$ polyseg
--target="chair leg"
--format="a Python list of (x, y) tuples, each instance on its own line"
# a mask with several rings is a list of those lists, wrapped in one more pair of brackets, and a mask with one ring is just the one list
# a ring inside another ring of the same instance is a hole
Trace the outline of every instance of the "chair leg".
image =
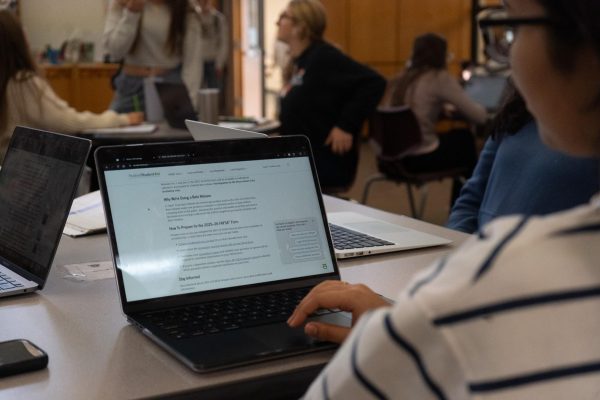
[(420, 192), (420, 196), (421, 196), (420, 200), (420, 204), (418, 212), (418, 219), (422, 219), (424, 215), (425, 206), (427, 201), (428, 195), (428, 186), (429, 185), (425, 184), (421, 187)]
[(377, 174), (368, 178), (368, 179), (363, 190), (363, 193), (361, 201), (362, 204), (366, 204), (367, 199), (370, 189), (371, 185), (377, 181), (386, 180), (386, 177), (382, 174)]
[(410, 183), (406, 183), (408, 197), (409, 199), (409, 203), (411, 211), (413, 218), (419, 219), (420, 218), (415, 207), (415, 202), (413, 194), (412, 186)]

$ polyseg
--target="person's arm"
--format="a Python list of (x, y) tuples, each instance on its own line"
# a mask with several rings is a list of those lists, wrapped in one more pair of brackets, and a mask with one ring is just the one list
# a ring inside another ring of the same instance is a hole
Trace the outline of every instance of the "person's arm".
[(336, 72), (327, 75), (327, 84), (331, 89), (344, 93), (342, 109), (337, 121), (326, 140), (325, 144), (331, 147), (333, 152), (339, 154), (345, 153), (351, 149), (354, 138), (360, 131), (363, 122), (375, 109), (383, 96), (386, 85), (386, 80), (376, 72), (368, 67), (355, 61), (341, 52), (333, 50), (329, 50), (323, 53), (322, 65)]
[(195, 106), (197, 102), (197, 92), (200, 88), (201, 82), (201, 78), (203, 75), (203, 61), (200, 36), (201, 37), (199, 20), (193, 12), (189, 12), (187, 16), (186, 25), (186, 29), (184, 37), (182, 60), (182, 79), (188, 90), (193, 105)]
[(455, 106), (459, 113), (472, 122), (481, 125), (485, 123), (488, 118), (487, 112), (483, 106), (471, 100), (455, 78), (450, 75), (447, 71), (440, 71), (438, 75), (438, 84), (437, 84), (440, 96), (443, 101)]
[(135, 40), (142, 11), (139, 2), (143, 7), (143, 1), (139, 1), (131, 6), (127, 7), (128, 3), (120, 0), (113, 0), (109, 7), (103, 35), (103, 43), (105, 51), (109, 56), (112, 61), (118, 61), (124, 58), (130, 50)]
[(323, 61), (328, 64), (334, 72), (327, 77), (327, 85), (333, 89), (347, 94), (343, 101), (342, 110), (338, 119), (336, 126), (344, 131), (354, 134), (358, 134), (364, 121), (375, 109), (383, 96), (386, 86), (386, 80), (379, 74), (370, 68), (362, 64), (357, 62), (340, 52), (336, 51), (328, 51), (326, 54), (327, 59)]
[(460, 363), (438, 327), (434, 326), (416, 302), (407, 299), (400, 302), (393, 308), (379, 309), (364, 315), (343, 345), (309, 388), (303, 399), (397, 398), (416, 399), (432, 399), (439, 398), (464, 399), (468, 398), (467, 389)]
[[(53, 91), (47, 82), (40, 78), (34, 77), (34, 84), (38, 87), (40, 95), (39, 104), (37, 99), (30, 98), (35, 94), (26, 88), (23, 94), (25, 99), (30, 99), (25, 101), (25, 118), (36, 125), (37, 127), (61, 133), (74, 133), (91, 128), (102, 128), (124, 126), (136, 122), (135, 116), (127, 114), (119, 114), (110, 110), (97, 114), (88, 111), (80, 112), (71, 107), (63, 100), (58, 97)], [(23, 90), (23, 83), (17, 83), (21, 89), (14, 87), (10, 90)]]
[(486, 142), (483, 149), (480, 154), (478, 162), (472, 176), (463, 187), (452, 209), (446, 227), (468, 233), (475, 233), (479, 228), (479, 212), (487, 186), (490, 174), (496, 155), (498, 148), (498, 143), (494, 140), (490, 138)]
[(221, 14), (217, 12), (217, 17), (219, 21), (218, 42), (218, 48), (216, 60), (216, 69), (221, 73), (227, 62), (229, 54), (229, 40), (227, 23), (225, 17)]

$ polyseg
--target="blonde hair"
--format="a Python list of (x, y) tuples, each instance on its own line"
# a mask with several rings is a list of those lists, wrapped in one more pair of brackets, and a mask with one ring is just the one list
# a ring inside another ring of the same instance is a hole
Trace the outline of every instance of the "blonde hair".
[(327, 20), (325, 8), (319, 0), (293, 0), (288, 4), (291, 14), (291, 16), (296, 24), (300, 25), (302, 30), (301, 34), (303, 38), (307, 38), (312, 42), (323, 40), (324, 33), (326, 28)]

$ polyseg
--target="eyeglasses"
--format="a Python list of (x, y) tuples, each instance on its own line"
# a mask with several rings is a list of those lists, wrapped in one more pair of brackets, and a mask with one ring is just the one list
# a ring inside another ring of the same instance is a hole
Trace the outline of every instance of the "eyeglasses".
[(295, 18), (284, 11), (279, 15), (278, 22), (280, 22), (284, 19), (288, 19), (292, 21), (295, 21)]
[(479, 26), (482, 33), (485, 45), (485, 54), (495, 61), (503, 64), (507, 64), (509, 59), (510, 49), (515, 39), (517, 32), (519, 26), (528, 25), (548, 25), (552, 24), (551, 20), (546, 17), (516, 18), (509, 18), (504, 10), (494, 10), (494, 12), (479, 20)]

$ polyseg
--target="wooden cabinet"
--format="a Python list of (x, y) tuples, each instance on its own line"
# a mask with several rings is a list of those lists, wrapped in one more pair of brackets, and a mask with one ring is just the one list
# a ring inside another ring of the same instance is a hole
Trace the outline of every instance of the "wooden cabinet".
[(376, 1), (354, 0), (322, 0), (328, 14), (328, 26), (326, 37), (355, 59), (369, 65), (387, 77), (391, 77), (403, 69), (406, 62), (410, 57), (413, 41), (416, 36), (429, 32), (441, 34), (448, 40), (449, 50), (454, 56), (449, 65), (452, 72), (458, 72), (460, 61), (470, 59), (470, 25), (471, 0), (380, 0)]
[(98, 113), (106, 110), (109, 106), (113, 96), (113, 90), (111, 86), (111, 79), (118, 69), (118, 64), (110, 64), (92, 63), (87, 64), (43, 65), (41, 68), (46, 78), (56, 93), (73, 107), (79, 111), (90, 111)]

